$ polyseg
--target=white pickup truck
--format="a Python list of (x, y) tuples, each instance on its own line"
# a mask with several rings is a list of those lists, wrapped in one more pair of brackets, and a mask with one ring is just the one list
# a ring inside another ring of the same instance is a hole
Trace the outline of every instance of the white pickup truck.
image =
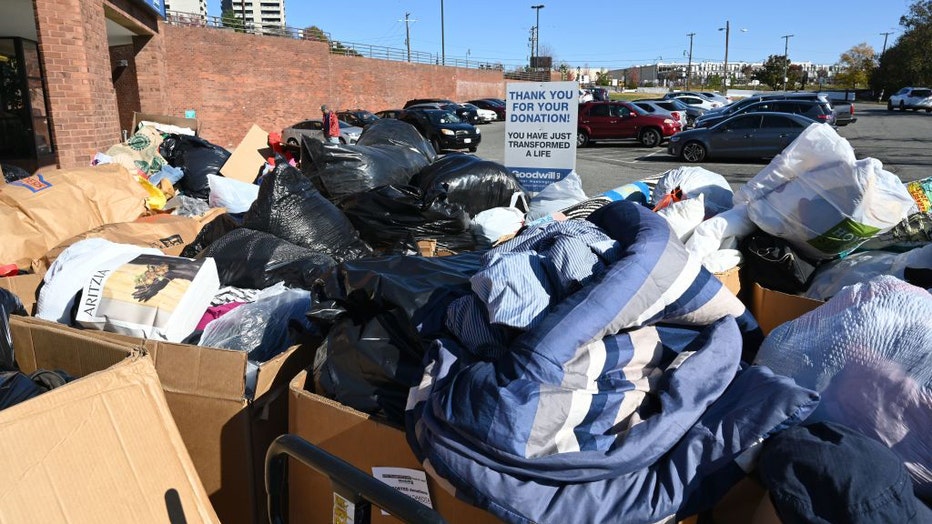
[(887, 106), (887, 110), (891, 111), (897, 108), (903, 111), (910, 109), (916, 111), (923, 108), (926, 112), (932, 112), (932, 89), (917, 87), (904, 87), (896, 93), (890, 96)]

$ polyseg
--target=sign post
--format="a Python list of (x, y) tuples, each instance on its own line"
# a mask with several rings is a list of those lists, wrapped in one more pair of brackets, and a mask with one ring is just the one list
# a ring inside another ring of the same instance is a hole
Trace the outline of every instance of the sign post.
[(538, 193), (550, 184), (563, 179), (575, 169), (578, 104), (578, 83), (571, 82), (509, 83), (506, 88), (505, 164), (506, 168), (516, 176), (529, 193)]

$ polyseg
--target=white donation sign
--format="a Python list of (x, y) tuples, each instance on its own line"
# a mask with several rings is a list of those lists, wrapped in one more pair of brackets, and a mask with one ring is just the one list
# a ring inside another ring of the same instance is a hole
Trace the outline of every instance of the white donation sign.
[(539, 83), (508, 83), (506, 90), (505, 165), (520, 181), (526, 190), (532, 193), (538, 193), (551, 183), (561, 180), (575, 169), (578, 102), (578, 84), (574, 82), (543, 82)]

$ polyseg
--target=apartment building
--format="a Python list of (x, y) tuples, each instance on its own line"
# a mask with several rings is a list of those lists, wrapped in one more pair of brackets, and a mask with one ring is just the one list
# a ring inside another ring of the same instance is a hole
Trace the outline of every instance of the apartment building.
[(221, 11), (232, 11), (237, 18), (244, 20), (247, 28), (254, 28), (258, 31), (272, 31), (286, 27), (284, 0), (221, 0)]
[(207, 0), (164, 0), (165, 9), (166, 11), (180, 14), (196, 15), (206, 20), (207, 12)]

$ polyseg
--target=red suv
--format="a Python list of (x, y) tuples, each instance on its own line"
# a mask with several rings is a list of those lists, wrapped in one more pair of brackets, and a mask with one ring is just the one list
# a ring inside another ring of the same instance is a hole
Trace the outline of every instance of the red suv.
[(582, 148), (596, 141), (622, 139), (636, 139), (645, 147), (656, 147), (663, 141), (681, 130), (679, 122), (667, 117), (650, 114), (632, 104), (622, 101), (593, 101), (579, 104), (577, 146)]

